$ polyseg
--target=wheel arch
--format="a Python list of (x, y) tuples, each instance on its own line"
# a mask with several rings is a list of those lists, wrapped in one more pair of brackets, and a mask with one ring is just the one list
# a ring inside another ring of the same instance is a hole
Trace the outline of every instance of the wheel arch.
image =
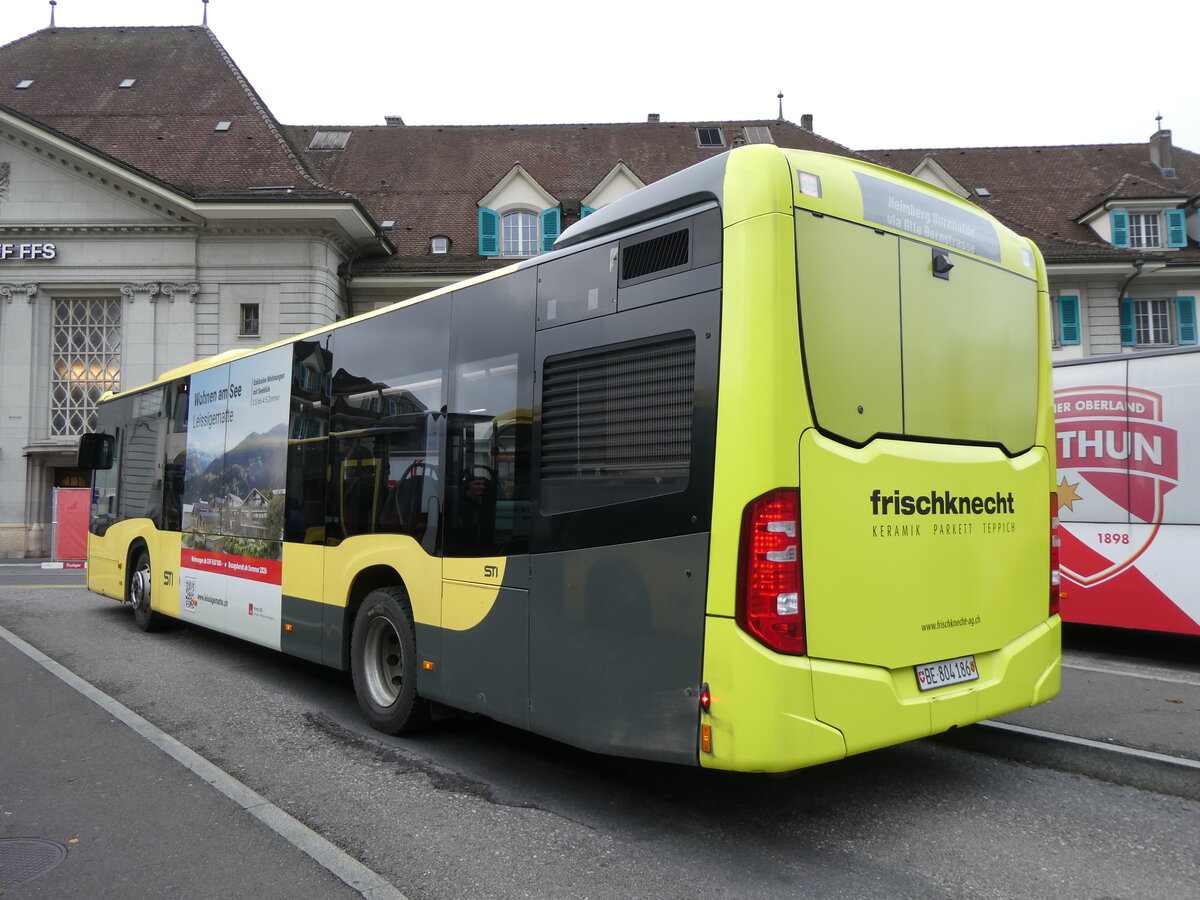
[(355, 575), (348, 591), (339, 644), (339, 654), (336, 663), (337, 667), (344, 671), (350, 668), (350, 651), (354, 622), (364, 599), (374, 590), (384, 587), (393, 586), (399, 587), (407, 593), (408, 589), (404, 580), (396, 568), (389, 565), (378, 564), (364, 568)]
[(152, 572), (154, 559), (147, 541), (144, 536), (138, 535), (131, 540), (126, 549), (124, 564), (124, 574), (125, 586), (123, 592), (123, 602), (128, 600), (129, 580), (132, 576), (134, 562), (139, 552), (145, 552), (151, 564)]

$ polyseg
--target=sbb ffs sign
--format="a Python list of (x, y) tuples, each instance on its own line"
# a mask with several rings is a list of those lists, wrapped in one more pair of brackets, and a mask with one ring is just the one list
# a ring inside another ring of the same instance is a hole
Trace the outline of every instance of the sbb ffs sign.
[(11, 260), (51, 260), (56, 258), (57, 254), (56, 244), (50, 243), (29, 242), (31, 243), (0, 243), (0, 261)]

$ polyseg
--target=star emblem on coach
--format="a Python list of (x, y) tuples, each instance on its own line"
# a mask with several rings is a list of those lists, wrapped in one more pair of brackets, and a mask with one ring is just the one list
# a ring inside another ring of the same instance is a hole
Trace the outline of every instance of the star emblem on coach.
[(1058, 486), (1057, 496), (1059, 509), (1066, 507), (1068, 510), (1073, 511), (1073, 502), (1083, 499), (1075, 491), (1079, 483), (1069, 484), (1066, 477), (1064, 476)]

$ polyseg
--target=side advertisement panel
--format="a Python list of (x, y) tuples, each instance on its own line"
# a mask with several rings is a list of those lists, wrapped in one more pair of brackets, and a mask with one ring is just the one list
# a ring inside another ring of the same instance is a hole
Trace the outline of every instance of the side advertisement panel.
[(180, 617), (279, 650), (282, 594), (281, 543), (283, 535), (289, 401), (292, 355), (290, 347), (283, 347), (195, 374), (191, 379), (180, 569)]
[(1200, 588), (1194, 576), (1194, 559), (1200, 551), (1200, 353), (1180, 353), (1055, 367), (1055, 399), (1059, 476), (1058, 494), (1062, 544), (1063, 616), (1066, 621), (1200, 635)]

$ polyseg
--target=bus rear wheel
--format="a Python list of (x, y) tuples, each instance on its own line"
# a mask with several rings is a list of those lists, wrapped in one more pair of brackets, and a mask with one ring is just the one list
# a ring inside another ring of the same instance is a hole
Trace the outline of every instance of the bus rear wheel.
[(139, 548), (133, 556), (128, 575), (126, 596), (133, 609), (135, 622), (140, 629), (147, 632), (152, 632), (160, 629), (163, 623), (163, 617), (152, 609), (151, 602), (152, 588), (150, 558), (145, 548)]
[(425, 726), (429, 720), (429, 703), (418, 696), (416, 689), (417, 670), (414, 622), (406, 592), (398, 586), (373, 590), (364, 600), (355, 619), (351, 643), (351, 668), (357, 698), (364, 715), (373, 728), (388, 734), (412, 733)]

